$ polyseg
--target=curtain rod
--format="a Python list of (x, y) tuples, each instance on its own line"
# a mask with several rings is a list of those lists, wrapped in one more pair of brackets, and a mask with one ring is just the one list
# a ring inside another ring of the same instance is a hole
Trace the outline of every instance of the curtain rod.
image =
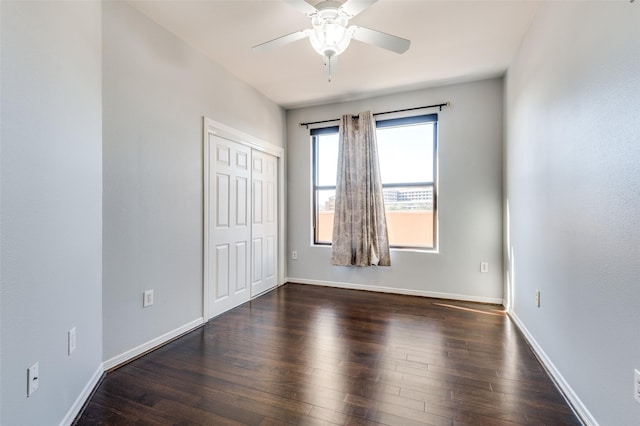
[[(434, 108), (438, 107), (441, 112), (443, 107), (449, 107), (451, 102), (447, 101), (448, 102), (438, 104), (423, 106), (404, 109), (382, 112), (372, 114), (375, 116), (389, 114), (410, 111), (423, 109)], [(319, 124), (337, 121), (341, 120), (338, 118), (334, 119), (325, 120), (310, 122), (300, 122), (299, 125), (304, 126), (308, 128), (309, 125)]]

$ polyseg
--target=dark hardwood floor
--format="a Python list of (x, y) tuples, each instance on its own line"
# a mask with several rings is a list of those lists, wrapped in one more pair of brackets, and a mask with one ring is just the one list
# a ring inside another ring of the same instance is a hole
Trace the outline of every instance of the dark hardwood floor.
[(180, 424), (221, 425), (422, 425), (581, 425), (518, 331), (499, 306), (293, 284), (288, 284), (212, 320), (204, 326), (159, 349), (108, 374), (77, 421), (77, 425)]

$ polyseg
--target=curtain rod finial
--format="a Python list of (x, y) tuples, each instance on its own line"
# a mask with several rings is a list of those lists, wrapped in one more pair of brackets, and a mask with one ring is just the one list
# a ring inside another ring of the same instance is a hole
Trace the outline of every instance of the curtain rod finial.
[(447, 103), (441, 104), (439, 106), (439, 111), (442, 111), (442, 108), (445, 107), (450, 107), (450, 101), (445, 102)]

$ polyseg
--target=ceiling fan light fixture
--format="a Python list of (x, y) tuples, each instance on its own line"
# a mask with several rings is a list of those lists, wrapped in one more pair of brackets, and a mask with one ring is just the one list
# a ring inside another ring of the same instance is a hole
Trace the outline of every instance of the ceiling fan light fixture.
[(352, 37), (351, 31), (346, 26), (349, 20), (337, 9), (330, 8), (321, 10), (312, 20), (312, 24), (313, 28), (310, 33), (309, 36), (312, 47), (322, 56), (330, 57), (338, 55), (345, 51), (349, 44)]

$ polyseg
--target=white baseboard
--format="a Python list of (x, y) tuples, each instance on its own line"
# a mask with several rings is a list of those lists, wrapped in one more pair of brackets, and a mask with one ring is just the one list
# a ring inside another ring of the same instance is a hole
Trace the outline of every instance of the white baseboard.
[(503, 298), (494, 298), (446, 293), (418, 290), (399, 288), (375, 286), (374, 285), (356, 284), (339, 282), (312, 280), (300, 278), (289, 277), (286, 282), (323, 286), (350, 289), (363, 290), (377, 292), (390, 293), (406, 295), (456, 300), (495, 304), (503, 305)]
[(66, 415), (60, 423), (60, 426), (69, 426), (73, 422), (85, 403), (91, 395), (94, 389), (99, 382), (104, 372), (103, 367), (101, 363), (96, 370), (81, 392), (78, 396)]
[(573, 408), (576, 413), (581, 419), (586, 426), (598, 426), (597, 422), (575, 392), (537, 342), (517, 315), (513, 312), (507, 313), (522, 333), (535, 353), (538, 358), (544, 366), (558, 387), (562, 392)]
[(166, 343), (171, 340), (200, 326), (204, 323), (203, 316), (184, 325), (155, 338), (110, 359), (103, 362), (102, 367), (106, 371), (125, 363), (153, 349)]

